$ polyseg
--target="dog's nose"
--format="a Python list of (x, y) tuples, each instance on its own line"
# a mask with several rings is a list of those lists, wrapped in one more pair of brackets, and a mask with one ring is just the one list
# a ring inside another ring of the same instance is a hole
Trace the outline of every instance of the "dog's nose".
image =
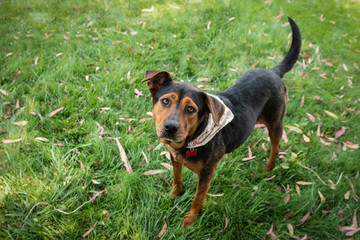
[(164, 128), (167, 132), (172, 133), (177, 132), (179, 128), (179, 124), (177, 122), (171, 121), (166, 121), (164, 124)]

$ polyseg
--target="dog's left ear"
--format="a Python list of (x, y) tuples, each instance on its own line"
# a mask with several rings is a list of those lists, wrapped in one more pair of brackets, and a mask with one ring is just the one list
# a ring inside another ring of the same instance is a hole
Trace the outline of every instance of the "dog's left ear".
[(158, 71), (148, 70), (145, 72), (145, 76), (143, 81), (141, 82), (147, 82), (147, 86), (150, 91), (152, 96), (167, 82), (172, 80), (170, 76), (169, 72), (165, 71)]
[(221, 102), (214, 97), (208, 94), (204, 94), (206, 95), (205, 104), (208, 108), (213, 117), (213, 119), (216, 125), (219, 125), (220, 120), (223, 114), (224, 114), (225, 108)]

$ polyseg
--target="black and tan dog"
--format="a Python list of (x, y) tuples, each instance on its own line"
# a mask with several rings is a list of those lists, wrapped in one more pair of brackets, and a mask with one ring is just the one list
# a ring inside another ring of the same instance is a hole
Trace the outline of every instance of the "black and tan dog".
[(153, 119), (156, 125), (156, 133), (161, 142), (166, 145), (170, 153), (173, 166), (173, 190), (172, 197), (180, 196), (182, 189), (182, 166), (184, 165), (197, 174), (199, 178), (196, 192), (189, 212), (183, 223), (185, 227), (192, 225), (203, 206), (207, 194), (218, 162), (224, 154), (231, 152), (240, 146), (248, 138), (257, 122), (264, 123), (268, 130), (271, 142), (271, 153), (266, 165), (267, 170), (273, 170), (279, 151), (283, 130), (283, 118), (286, 110), (287, 92), (285, 85), (281, 78), (286, 72), (290, 71), (298, 58), (301, 46), (301, 37), (299, 29), (293, 20), (289, 18), (292, 31), (292, 43), (289, 51), (281, 63), (272, 69), (261, 69), (248, 71), (231, 87), (214, 95), (207, 94), (191, 84), (180, 82), (174, 82), (167, 71), (146, 71), (145, 78), (153, 100)]

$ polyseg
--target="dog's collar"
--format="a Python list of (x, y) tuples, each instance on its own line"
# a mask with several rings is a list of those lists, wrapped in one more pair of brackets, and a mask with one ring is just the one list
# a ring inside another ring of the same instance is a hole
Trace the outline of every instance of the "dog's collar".
[(204, 145), (211, 141), (214, 136), (223, 128), (229, 123), (233, 120), (234, 116), (232, 112), (224, 103), (218, 96), (206, 93), (209, 95), (219, 101), (223, 106), (225, 110), (221, 118), (220, 117), (219, 125), (216, 125), (213, 119), (213, 117), (211, 113), (209, 114), (208, 121), (207, 125), (202, 133), (197, 137), (191, 141), (190, 141), (186, 147), (186, 148), (193, 149)]

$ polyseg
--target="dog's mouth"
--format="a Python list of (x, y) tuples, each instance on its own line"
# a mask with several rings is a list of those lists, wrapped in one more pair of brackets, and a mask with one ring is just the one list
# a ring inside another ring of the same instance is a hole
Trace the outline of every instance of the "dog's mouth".
[(172, 142), (177, 144), (181, 144), (183, 141), (180, 137), (176, 135), (172, 136), (171, 135), (173, 134), (169, 134), (165, 132), (159, 132), (158, 131), (157, 136), (160, 140), (162, 140), (168, 144)]

